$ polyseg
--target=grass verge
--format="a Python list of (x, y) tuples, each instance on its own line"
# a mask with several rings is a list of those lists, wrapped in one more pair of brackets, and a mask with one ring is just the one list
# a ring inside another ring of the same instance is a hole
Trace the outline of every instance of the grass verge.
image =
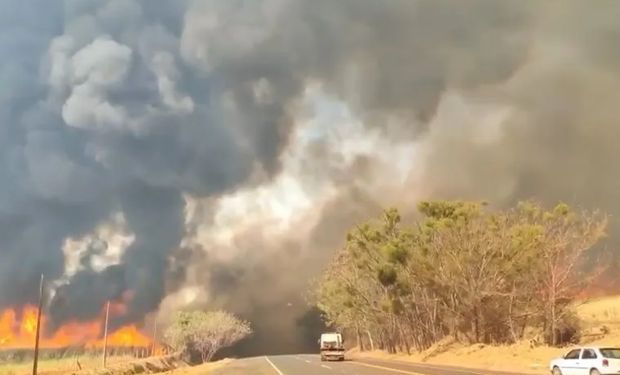
[[(39, 375), (54, 375), (58, 374), (69, 373), (73, 371), (77, 371), (81, 368), (91, 368), (101, 366), (101, 356), (82, 356), (78, 357), (55, 359), (43, 359), (39, 361), (38, 369)], [(22, 375), (31, 374), (32, 370), (32, 363), (30, 360), (22, 362), (6, 362), (0, 363), (0, 375)], [(110, 357), (108, 360), (111, 365), (133, 361), (136, 359), (130, 356), (119, 356), (117, 357)]]
[[(80, 367), (75, 359), (44, 360), (39, 362), (39, 375), (115, 375), (150, 374), (170, 372), (174, 370), (181, 369), (188, 366), (185, 362), (174, 356), (166, 356), (164, 357), (154, 357), (136, 360), (134, 357), (114, 357), (109, 359), (108, 365), (105, 369), (101, 367), (101, 357), (84, 357), (79, 359)], [(0, 365), (0, 375), (27, 375), (31, 373), (32, 363), (4, 363)]]

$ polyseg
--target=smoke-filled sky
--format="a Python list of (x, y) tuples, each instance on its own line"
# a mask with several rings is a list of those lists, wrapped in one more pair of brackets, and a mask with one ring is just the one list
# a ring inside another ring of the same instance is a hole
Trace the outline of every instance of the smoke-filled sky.
[(301, 337), (296, 325), (307, 309), (301, 294), (354, 223), (371, 217), (389, 204), (411, 213), (417, 200), (429, 198), (473, 198), (503, 205), (528, 197), (551, 203), (561, 200), (588, 208), (602, 208), (613, 216), (620, 213), (620, 174), (616, 173), (620, 138), (620, 3), (613, 0), (582, 2), (387, 0), (29, 0), (0, 0), (0, 308), (34, 301), (42, 272), (54, 289), (49, 308), (56, 321), (96, 316), (106, 299), (131, 296), (128, 320), (139, 321), (158, 310), (162, 320), (171, 311), (186, 305), (227, 308), (253, 321), (258, 333), (245, 352), (294, 350), (316, 338)]

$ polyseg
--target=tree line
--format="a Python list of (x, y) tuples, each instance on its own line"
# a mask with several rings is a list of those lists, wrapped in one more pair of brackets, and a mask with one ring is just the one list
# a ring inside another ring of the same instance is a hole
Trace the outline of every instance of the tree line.
[(564, 203), (547, 210), (535, 202), (523, 202), (507, 210), (491, 210), (485, 203), (464, 201), (425, 201), (418, 204), (421, 219), (405, 226), (397, 209), (387, 209), (379, 219), (357, 226), (348, 233), (345, 246), (337, 252), (313, 289), (314, 302), (322, 310), (327, 323), (346, 331), (356, 338), (361, 349), (381, 349), (393, 352), (399, 351), (423, 350), (447, 337), (471, 343), (513, 343), (535, 332), (550, 346), (578, 339), (578, 329), (573, 307), (577, 297), (601, 271), (592, 260), (593, 249), (606, 234), (608, 217), (599, 211), (576, 211)]

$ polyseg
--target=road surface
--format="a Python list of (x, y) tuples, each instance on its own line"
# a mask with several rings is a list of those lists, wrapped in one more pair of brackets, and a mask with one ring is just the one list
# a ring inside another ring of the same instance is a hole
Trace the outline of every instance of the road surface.
[(214, 370), (209, 374), (220, 375), (393, 375), (397, 374), (412, 375), (521, 375), (502, 372), (498, 372), (431, 365), (425, 365), (412, 364), (394, 361), (370, 360), (361, 360), (338, 362), (321, 362), (318, 355), (283, 355), (275, 356), (257, 357), (237, 360), (222, 368)]

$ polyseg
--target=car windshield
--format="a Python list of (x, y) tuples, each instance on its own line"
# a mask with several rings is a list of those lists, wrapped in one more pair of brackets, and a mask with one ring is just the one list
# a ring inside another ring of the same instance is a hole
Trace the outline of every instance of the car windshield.
[(620, 359), (620, 348), (601, 348), (600, 351), (603, 357), (608, 358), (616, 359)]

